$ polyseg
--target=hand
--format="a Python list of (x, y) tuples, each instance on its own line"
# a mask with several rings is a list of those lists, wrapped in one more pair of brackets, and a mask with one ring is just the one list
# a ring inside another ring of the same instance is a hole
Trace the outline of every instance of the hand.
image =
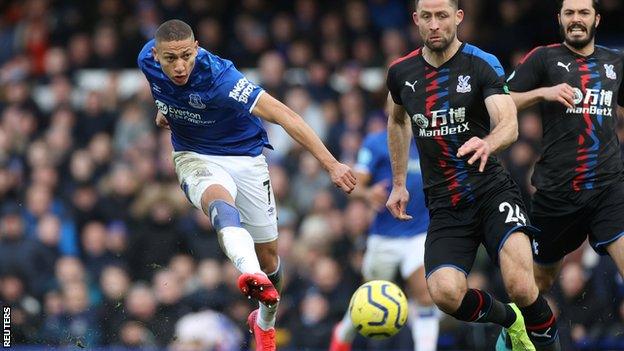
[(389, 195), (387, 190), (388, 182), (387, 180), (383, 180), (377, 183), (376, 183), (369, 188), (366, 194), (366, 198), (368, 202), (371, 206), (376, 212), (381, 212), (384, 207)]
[(491, 147), (488, 142), (483, 139), (476, 137), (472, 137), (458, 149), (457, 157), (462, 157), (471, 153), (474, 153), (470, 159), (468, 160), (468, 164), (472, 165), (475, 161), (480, 159), (479, 172), (483, 172), (485, 168), (486, 163), (491, 152)]
[(329, 168), (328, 172), (334, 185), (338, 187), (347, 193), (351, 193), (353, 190), (357, 182), (355, 176), (347, 165), (338, 162), (336, 164)]
[(555, 86), (544, 88), (544, 99), (547, 101), (559, 102), (568, 108), (574, 108), (574, 91), (572, 87), (566, 83), (562, 83)]
[(393, 186), (392, 190), (388, 199), (386, 206), (394, 217), (400, 220), (404, 221), (411, 220), (413, 216), (406, 214), (406, 206), (409, 200), (409, 193), (405, 186), (397, 187)]
[(170, 130), (170, 127), (168, 122), (164, 115), (160, 112), (158, 112), (156, 118), (155, 117), (155, 122), (158, 127), (168, 129)]

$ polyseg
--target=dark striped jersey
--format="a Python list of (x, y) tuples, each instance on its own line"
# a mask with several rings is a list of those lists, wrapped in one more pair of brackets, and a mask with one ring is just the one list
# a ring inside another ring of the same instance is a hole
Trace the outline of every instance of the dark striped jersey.
[(564, 83), (570, 84), (574, 91), (574, 108), (568, 108), (558, 102), (544, 102), (540, 104), (543, 133), (541, 156), (536, 165), (532, 181), (538, 189), (553, 191), (577, 191), (602, 187), (621, 179), (623, 167), (616, 130), (617, 116), (617, 105), (624, 105), (624, 90), (622, 77), (624, 73), (624, 56), (621, 52), (596, 45), (594, 53), (586, 57), (578, 55), (562, 44), (555, 44), (534, 49), (524, 58), (508, 80), (510, 91), (524, 92), (543, 87), (548, 87)]
[(474, 136), (482, 138), (490, 133), (490, 119), (483, 99), (496, 94), (506, 94), (503, 68), (496, 57), (464, 42), (457, 53), (440, 67), (436, 68), (426, 62), (419, 49), (392, 63), (388, 71), (387, 84), (394, 102), (404, 107), (410, 118), (414, 137), (419, 150), (425, 191), (429, 208), (448, 207), (456, 207), (472, 203), (489, 190), (501, 184), (508, 184), (508, 175), (494, 156), (490, 156), (483, 174), (478, 171), (479, 161), (470, 166), (467, 162), (470, 156), (460, 158), (456, 156), (458, 148)]

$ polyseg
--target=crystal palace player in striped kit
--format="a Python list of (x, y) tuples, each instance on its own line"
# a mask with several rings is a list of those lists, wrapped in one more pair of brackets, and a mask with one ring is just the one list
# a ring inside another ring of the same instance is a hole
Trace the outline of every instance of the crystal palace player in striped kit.
[[(497, 58), (457, 39), (456, 32), (463, 15), (456, 0), (421, 0), (416, 2), (416, 12), (412, 15), (426, 46), (394, 62), (389, 69), (387, 82), (390, 93), (389, 143), (393, 170), (393, 187), (387, 205), (396, 218), (410, 219), (405, 210), (409, 197), (405, 184), (406, 168), (411, 125), (421, 158), (421, 166), (430, 215), (425, 252), (425, 265), (428, 288), (433, 299), (440, 309), (460, 320), (472, 322), (492, 322), (506, 327), (515, 350), (559, 350), (555, 319), (545, 299), (540, 295), (534, 280), (529, 236), (532, 232), (517, 186), (492, 154), (511, 144), (517, 137), (516, 107), (506, 91), (503, 70)], [(515, 304), (505, 305), (486, 292), (468, 288), (466, 277), (472, 266), (478, 247), (482, 242), (492, 260), (500, 266), (506, 290)], [(525, 325), (538, 333), (550, 333), (554, 342), (544, 343), (533, 335), (527, 337)], [(490, 118), (497, 124), (490, 129)]]
[(533, 244), (536, 282), (542, 292), (550, 289), (560, 269), (564, 256), (579, 247), (589, 235), (589, 243), (600, 254), (609, 254), (615, 262), (621, 275), (624, 276), (624, 195), (623, 166), (616, 130), (618, 106), (624, 106), (624, 53), (594, 44), (594, 34), (600, 22), (599, 5), (597, 0), (565, 0), (560, 2), (559, 21), (564, 43), (535, 48), (527, 55), (508, 79), (512, 97), (520, 110), (540, 102), (543, 129), (542, 154), (536, 165), (532, 181), (537, 189), (532, 201), (532, 220), (541, 229)]

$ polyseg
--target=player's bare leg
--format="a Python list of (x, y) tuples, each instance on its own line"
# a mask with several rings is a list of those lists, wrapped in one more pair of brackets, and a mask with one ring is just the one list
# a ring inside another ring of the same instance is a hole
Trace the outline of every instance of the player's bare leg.
[[(444, 266), (431, 272), (427, 279), (427, 283), (431, 297), (438, 307), (443, 311), (459, 320), (468, 322), (485, 323), (489, 322), (498, 324), (506, 328), (510, 328), (516, 321), (519, 312), (516, 312), (511, 305), (505, 304), (495, 299), (487, 292), (477, 289), (468, 289), (465, 273), (456, 268)], [(530, 341), (526, 337), (527, 346), (530, 346)], [(534, 350), (533, 348), (527, 347), (526, 350)], [(520, 344), (517, 349), (522, 349)]]
[(605, 248), (614, 261), (619, 271), (621, 276), (624, 277), (624, 236), (621, 236)]
[(546, 265), (535, 262), (533, 266), (534, 272), (535, 281), (539, 289), (540, 293), (547, 293), (552, 287), (562, 267), (563, 260), (550, 264)]
[(410, 320), (412, 332), (412, 338), (414, 342), (415, 350), (422, 351), (435, 351), (437, 347), (440, 314), (431, 297), (427, 288), (427, 283), (425, 277), (424, 267), (422, 265), (408, 277), (406, 281), (411, 296), (416, 306), (410, 310)]
[(451, 267), (443, 267), (434, 271), (427, 279), (427, 286), (431, 297), (435, 304), (444, 312), (451, 315), (458, 310), (468, 289), (466, 277), (463, 272)]
[(240, 215), (234, 204), (234, 200), (229, 192), (222, 185), (212, 184), (203, 192), (201, 202), (203, 211), (210, 217), (213, 225), (217, 231), (220, 244), (225, 253), (235, 266), (242, 274), (239, 280), (239, 287), (243, 294), (255, 298), (268, 305), (275, 305), (279, 299), (279, 294), (267, 276), (263, 273), (256, 253), (253, 239), (247, 230), (241, 227)]
[[(519, 322), (523, 317), (528, 337), (537, 350), (560, 350), (556, 321), (554, 316), (546, 300), (539, 294), (539, 290), (534, 280), (533, 261), (529, 237), (521, 232), (515, 232), (508, 237), (499, 253), (499, 261), (502, 275), (506, 290), (510, 298), (523, 314), (517, 316)], [(514, 323), (508, 330), (513, 339), (517, 338), (524, 345), (525, 332), (519, 323)]]

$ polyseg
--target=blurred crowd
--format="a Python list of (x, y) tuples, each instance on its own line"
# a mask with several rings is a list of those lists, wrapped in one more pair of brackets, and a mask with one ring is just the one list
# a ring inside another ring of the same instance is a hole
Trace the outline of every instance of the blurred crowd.
[[(364, 135), (383, 129), (387, 121), (382, 108), (387, 92), (382, 84), (366, 84), (368, 68), (386, 69), (387, 63), (422, 45), (411, 20), (413, 1), (391, 0), (318, 1), (314, 0), (93, 0), (7, 0), (0, 3), (0, 302), (11, 307), (13, 344), (66, 345), (85, 347), (171, 347), (178, 350), (239, 350), (249, 348), (245, 320), (254, 305), (241, 296), (235, 284), (238, 271), (223, 257), (209, 219), (187, 203), (173, 170), (169, 131), (154, 127), (156, 110), (146, 81), (128, 96), (119, 77), (125, 69), (136, 69), (136, 55), (162, 21), (176, 17), (191, 24), (201, 46), (235, 62), (240, 69), (254, 69), (256, 82), (304, 117), (339, 160), (352, 165)], [(285, 270), (285, 289), (277, 318), (279, 349), (326, 350), (334, 323), (342, 317), (351, 294), (361, 281), (359, 271), (372, 210), (363, 199), (340, 195), (317, 162), (275, 125), (266, 126), (275, 151), (267, 151), (279, 216), (279, 251)], [(549, 300), (558, 312), (565, 350), (624, 348), (624, 283), (610, 259), (600, 258), (585, 247), (571, 255)], [(554, 1), (526, 0), (466, 0), (460, 2), (467, 14), (459, 37), (497, 55), (510, 73), (518, 59), (533, 46), (559, 41)], [(529, 177), (540, 148), (541, 126), (538, 110), (520, 114), (520, 140), (500, 157), (521, 187), (527, 201), (532, 191)], [(441, 349), (482, 349), (492, 345), (499, 330), (491, 326), (461, 324), (446, 318), (441, 325)], [(603, 0), (603, 20), (598, 31), (598, 43), (623, 48), (624, 3), (620, 0)], [(506, 298), (498, 272), (482, 252), (476, 262), (469, 284), (493, 291), (501, 300)], [(370, 341), (358, 339), (355, 347), (374, 349), (410, 349), (409, 331), (385, 343), (370, 345)], [(96, 90), (79, 85), (79, 75), (87, 70), (105, 70)], [(620, 140), (624, 140), (624, 126), (619, 127)]]

